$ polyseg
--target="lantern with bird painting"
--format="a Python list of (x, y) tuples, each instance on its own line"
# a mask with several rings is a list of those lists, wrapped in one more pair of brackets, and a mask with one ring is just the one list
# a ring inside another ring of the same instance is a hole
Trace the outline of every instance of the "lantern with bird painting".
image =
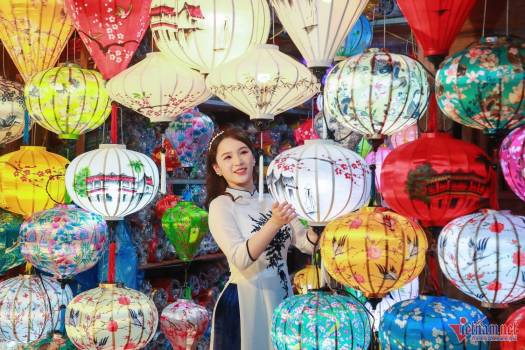
[(19, 83), (0, 78), (0, 146), (14, 141), (22, 137), (24, 132), (25, 127), (28, 131), (32, 125), (32, 121), (25, 112), (25, 107), (23, 91), (23, 86)]
[(23, 217), (4, 210), (0, 209), (0, 276), (12, 268), (21, 264), (25, 261), (21, 253), (18, 240), (20, 228), (23, 222)]

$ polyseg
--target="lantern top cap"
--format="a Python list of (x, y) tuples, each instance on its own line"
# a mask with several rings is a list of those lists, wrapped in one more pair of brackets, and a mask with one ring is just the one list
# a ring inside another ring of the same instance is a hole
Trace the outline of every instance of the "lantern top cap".
[(46, 147), (40, 146), (22, 146), (21, 145), (20, 150), (34, 151), (38, 150), (42, 151), (46, 151)]
[(275, 50), (279, 50), (279, 46), (272, 44), (256, 44), (258, 45), (254, 45), (254, 49), (264, 49)]
[(126, 145), (122, 144), (100, 144), (99, 147), (99, 149), (126, 149)]
[(325, 144), (329, 144), (334, 145), (335, 143), (335, 141), (330, 139), (312, 139), (310, 140), (305, 140), (304, 143), (306, 145)]

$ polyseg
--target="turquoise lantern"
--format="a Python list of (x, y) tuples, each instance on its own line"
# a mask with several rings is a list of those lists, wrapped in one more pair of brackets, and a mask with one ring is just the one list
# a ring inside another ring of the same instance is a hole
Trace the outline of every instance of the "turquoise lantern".
[(0, 276), (12, 268), (24, 263), (24, 259), (21, 254), (20, 247), (18, 243), (18, 236), (21, 224), (23, 223), (23, 217), (4, 210), (0, 208)]
[(344, 41), (340, 47), (336, 54), (335, 60), (340, 60), (354, 55), (363, 53), (371, 44), (373, 37), (373, 32), (371, 24), (365, 15), (361, 15), (358, 20), (354, 25)]

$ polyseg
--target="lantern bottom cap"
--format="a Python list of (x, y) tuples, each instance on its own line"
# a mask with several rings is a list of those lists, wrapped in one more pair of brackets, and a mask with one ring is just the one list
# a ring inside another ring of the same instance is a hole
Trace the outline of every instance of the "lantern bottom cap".
[(482, 301), (481, 306), (485, 308), (496, 309), (504, 309), (508, 307), (508, 304), (495, 304), (484, 302), (483, 303)]
[(80, 137), (79, 136), (78, 134), (59, 134), (58, 137), (59, 139), (72, 140), (76, 140)]

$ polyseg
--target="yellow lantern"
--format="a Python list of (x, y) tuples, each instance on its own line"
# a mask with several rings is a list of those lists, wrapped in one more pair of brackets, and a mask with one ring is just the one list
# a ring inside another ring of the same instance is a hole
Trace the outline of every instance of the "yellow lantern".
[(36, 73), (54, 66), (63, 50), (74, 28), (72, 21), (65, 13), (64, 0), (48, 0), (44, 1), (24, 0), (1, 0), (0, 5), (0, 39), (26, 82)]
[(29, 146), (22, 146), (19, 151), (6, 154), (0, 158), (0, 206), (4, 209), (27, 217), (36, 212), (50, 208), (59, 203), (64, 203), (66, 191), (64, 178), (65, 174), (65, 168), (69, 161), (61, 156), (47, 151), (45, 147)]
[(378, 207), (365, 207), (356, 212), (339, 218), (329, 223), (323, 232), (320, 242), (322, 260), (327, 271), (336, 281), (361, 291), (369, 298), (381, 298), (392, 290), (400, 288), (417, 277), (421, 272), (425, 264), (425, 255), (428, 245), (425, 233), (421, 227), (415, 222), (387, 209)]
[(310, 290), (319, 289), (321, 284), (321, 270), (317, 266), (313, 265), (307, 265), (306, 267), (296, 272), (293, 281), (293, 286), (295, 290), (297, 290), (298, 294), (306, 294)]

